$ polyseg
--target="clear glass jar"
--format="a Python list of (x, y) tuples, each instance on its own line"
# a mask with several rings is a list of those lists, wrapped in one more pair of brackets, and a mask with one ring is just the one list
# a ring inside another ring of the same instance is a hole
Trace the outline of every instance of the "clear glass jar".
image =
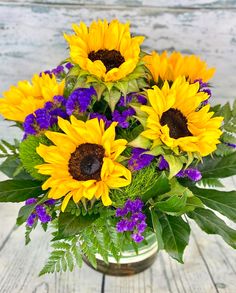
[[(139, 244), (139, 251), (138, 256), (136, 253), (132, 245), (126, 248), (126, 250), (122, 253), (122, 257), (120, 259), (118, 264), (113, 255), (109, 255), (108, 259), (110, 264), (107, 264), (103, 261), (101, 256), (99, 255), (96, 256), (97, 262), (97, 266), (96, 271), (106, 274), (116, 276), (124, 276), (133, 275), (141, 272), (145, 270), (151, 266), (154, 262), (157, 256), (157, 243), (155, 233), (151, 233), (145, 238), (147, 242), (146, 244), (142, 243)], [(94, 269), (85, 256), (84, 261), (91, 267)]]

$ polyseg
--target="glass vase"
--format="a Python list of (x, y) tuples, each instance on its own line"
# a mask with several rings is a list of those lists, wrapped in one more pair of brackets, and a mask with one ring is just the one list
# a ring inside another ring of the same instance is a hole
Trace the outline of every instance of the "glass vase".
[(100, 255), (96, 254), (97, 265), (96, 269), (92, 266), (86, 257), (84, 257), (84, 261), (92, 268), (101, 273), (109, 275), (118, 276), (127, 276), (136, 274), (141, 272), (145, 270), (151, 266), (154, 262), (157, 256), (157, 244), (156, 237), (154, 233), (148, 235), (145, 239), (146, 239), (145, 243), (141, 243), (138, 245), (139, 249), (139, 253), (137, 255), (132, 245), (126, 246), (118, 263), (115, 258), (110, 254), (108, 258), (109, 264), (105, 263)]

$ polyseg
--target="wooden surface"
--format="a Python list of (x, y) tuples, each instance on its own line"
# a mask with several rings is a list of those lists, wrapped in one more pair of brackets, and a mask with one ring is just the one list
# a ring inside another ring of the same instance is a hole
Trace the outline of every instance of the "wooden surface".
[[(120, 0), (68, 0), (31, 0), (0, 1), (0, 92), (7, 90), (10, 84), (16, 83), (19, 79), (28, 79), (35, 73), (56, 66), (63, 58), (67, 57), (66, 44), (62, 36), (63, 31), (69, 31), (71, 23), (82, 20), (88, 22), (99, 17), (111, 19), (116, 17), (123, 21), (129, 20), (132, 24), (132, 32), (146, 35), (145, 48), (150, 51), (155, 48), (159, 50), (166, 49), (198, 54), (207, 60), (210, 66), (217, 66), (217, 72), (212, 82), (215, 102), (232, 101), (236, 94), (236, 1), (190, 0), (176, 1), (134, 0), (130, 1)], [(190, 244), (185, 253), (185, 264), (181, 265), (174, 261), (164, 252), (160, 253), (155, 264), (148, 270), (136, 276), (119, 278), (115, 277), (103, 276), (84, 265), (82, 269), (69, 273), (50, 275), (38, 278), (38, 273), (48, 255), (49, 248), (48, 235), (39, 229), (33, 233), (33, 242), (28, 246), (24, 247), (24, 228), (15, 228), (15, 220), (19, 206), (14, 204), (0, 204), (0, 293), (47, 293), (78, 293), (134, 293), (190, 292), (198, 293), (225, 292), (236, 293), (236, 253), (224, 243), (220, 237), (206, 235), (193, 224), (193, 232), (190, 240)], [(20, 135), (16, 129), (8, 128), (9, 124), (0, 119), (0, 137), (10, 139)], [(224, 181), (227, 190), (235, 189), (236, 179), (230, 178)], [(0, 180), (5, 179), (1, 175)]]

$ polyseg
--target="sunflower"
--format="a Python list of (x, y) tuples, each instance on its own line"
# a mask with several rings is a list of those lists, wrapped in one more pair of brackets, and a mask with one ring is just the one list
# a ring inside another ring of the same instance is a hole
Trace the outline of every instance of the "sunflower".
[(178, 52), (173, 52), (169, 57), (166, 51), (161, 54), (156, 53), (158, 52), (153, 51), (150, 55), (146, 55), (143, 59), (147, 68), (150, 70), (153, 80), (157, 83), (160, 77), (161, 81), (167, 80), (172, 81), (176, 80), (180, 76), (185, 76), (188, 81), (192, 83), (196, 80), (200, 79), (204, 82), (207, 82), (213, 76), (215, 72), (215, 68), (208, 68), (206, 62), (202, 61), (198, 56), (192, 55), (187, 55), (185, 56)]
[(44, 159), (45, 164), (36, 166), (40, 174), (50, 175), (49, 179), (41, 186), (44, 191), (51, 187), (47, 197), (56, 199), (64, 197), (61, 209), (64, 211), (71, 197), (76, 203), (83, 199), (93, 200), (101, 198), (104, 205), (107, 206), (112, 203), (109, 194), (109, 189), (122, 187), (130, 184), (131, 180), (131, 172), (121, 164), (116, 161), (119, 155), (123, 152), (126, 147), (127, 141), (124, 139), (115, 140), (115, 128), (118, 123), (114, 122), (105, 131), (104, 120), (92, 119), (85, 122), (78, 120), (73, 116), (71, 116), (71, 122), (58, 117), (58, 125), (64, 133), (48, 131), (45, 134), (55, 145), (48, 146), (41, 144), (36, 150), (39, 155)]
[(54, 75), (51, 75), (42, 73), (41, 77), (40, 75), (35, 74), (32, 79), (32, 83), (25, 81), (19, 81), (17, 86), (11, 86), (9, 90), (3, 93), (3, 97), (0, 101), (0, 113), (7, 119), (22, 122), (24, 122), (26, 116), (32, 113), (36, 110), (43, 107), (46, 101), (52, 101), (54, 96), (63, 94), (65, 84), (64, 80), (58, 84)]
[(140, 45), (143, 41), (144, 37), (137, 36), (132, 38), (130, 32), (129, 23), (123, 24), (116, 20), (112, 20), (109, 24), (106, 19), (105, 21), (99, 20), (96, 22), (94, 21), (88, 28), (82, 21), (79, 26), (75, 24), (71, 25), (76, 35), (63, 35), (69, 44), (70, 48), (70, 56), (73, 62), (78, 65), (84, 70), (107, 82), (120, 80), (121, 79), (132, 73), (139, 61)]
[(161, 89), (155, 86), (151, 89), (147, 90), (147, 93), (150, 106), (141, 106), (141, 110), (147, 113), (146, 128), (141, 134), (143, 136), (153, 141), (153, 145), (165, 144), (172, 149), (178, 148), (183, 151), (190, 152), (195, 152), (203, 156), (205, 156), (213, 152), (219, 142), (219, 138), (222, 133), (220, 129), (223, 117), (216, 117), (212, 118), (214, 112), (209, 112), (210, 107), (209, 105), (199, 108), (201, 102), (207, 99), (208, 95), (203, 92), (198, 92), (199, 88), (199, 83), (189, 84), (184, 77), (179, 77), (174, 82), (170, 88), (168, 81), (165, 81), (163, 86)]

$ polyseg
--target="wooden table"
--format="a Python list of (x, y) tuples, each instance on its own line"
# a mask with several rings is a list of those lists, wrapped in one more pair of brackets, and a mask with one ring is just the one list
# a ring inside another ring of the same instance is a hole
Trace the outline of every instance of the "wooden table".
[[(232, 101), (236, 93), (236, 1), (189, 0), (177, 1), (131, 0), (133, 1), (117, 0), (110, 1), (106, 0), (52, 0), (0, 1), (0, 92), (7, 90), (8, 86), (15, 83), (21, 79), (29, 79), (33, 74), (53, 67), (67, 56), (66, 45), (61, 32), (70, 30), (70, 24), (82, 20), (88, 23), (93, 19), (99, 18), (118, 18), (122, 21), (131, 20), (133, 32), (146, 36), (145, 49), (150, 50), (155, 48), (159, 50), (170, 49), (180, 50), (184, 53), (195, 53), (206, 59), (210, 65), (217, 67), (217, 72), (212, 82), (215, 102)], [(19, 206), (15, 204), (0, 204), (0, 292), (13, 293), (42, 293), (46, 292), (55, 293), (98, 293), (102, 292), (111, 293), (137, 293), (194, 292), (198, 293), (223, 292), (236, 292), (236, 252), (226, 245), (221, 238), (204, 234), (193, 223), (193, 232), (190, 240), (190, 244), (185, 253), (185, 264), (181, 265), (174, 261), (164, 252), (160, 253), (154, 265), (148, 270), (135, 276), (121, 278), (105, 276), (94, 271), (85, 265), (81, 270), (76, 270), (72, 273), (66, 273), (45, 276), (38, 278), (38, 273), (48, 255), (49, 248), (48, 235), (39, 229), (33, 232), (33, 242), (28, 247), (24, 247), (24, 227), (15, 228), (15, 220)], [(0, 137), (10, 139), (19, 135), (15, 128), (8, 128), (8, 124), (0, 119)], [(230, 190), (235, 189), (236, 178), (230, 178), (225, 181), (225, 189)], [(1, 174), (0, 181), (5, 178)]]

